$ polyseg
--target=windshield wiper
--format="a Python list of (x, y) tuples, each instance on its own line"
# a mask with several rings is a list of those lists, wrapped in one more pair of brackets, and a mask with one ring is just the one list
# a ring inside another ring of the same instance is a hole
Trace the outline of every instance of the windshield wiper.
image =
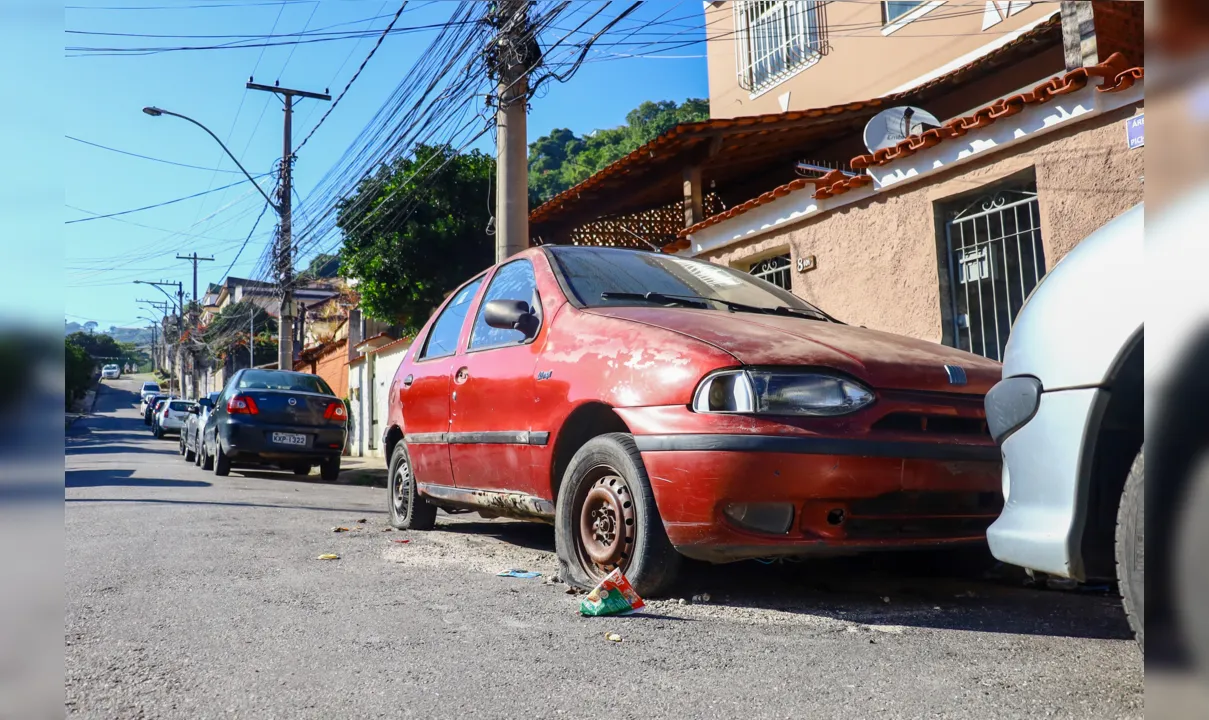
[(764, 307), (745, 304), (718, 298), (708, 298), (697, 296), (681, 295), (652, 292), (645, 293), (603, 292), (601, 295), (602, 299), (622, 299), (645, 300), (705, 309), (711, 307), (707, 304), (711, 302), (722, 304), (733, 312), (745, 312), (788, 316), (819, 321), (828, 321), (839, 324), (844, 324), (819, 310), (812, 307), (810, 310), (791, 308), (787, 306)]
[(692, 296), (672, 295), (656, 292), (639, 293), (606, 291), (601, 293), (601, 299), (607, 300), (611, 299), (628, 300), (643, 300), (668, 304), (673, 304), (704, 309), (708, 310), (709, 306), (706, 299)]

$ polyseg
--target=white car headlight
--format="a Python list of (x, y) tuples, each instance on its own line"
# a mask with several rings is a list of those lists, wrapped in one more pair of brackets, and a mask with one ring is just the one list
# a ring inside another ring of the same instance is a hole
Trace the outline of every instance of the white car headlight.
[(714, 373), (704, 379), (695, 393), (692, 406), (695, 412), (710, 413), (742, 413), (780, 415), (833, 416), (854, 412), (867, 406), (876, 400), (871, 390), (853, 380), (822, 371), (804, 371), (770, 368), (749, 368)]

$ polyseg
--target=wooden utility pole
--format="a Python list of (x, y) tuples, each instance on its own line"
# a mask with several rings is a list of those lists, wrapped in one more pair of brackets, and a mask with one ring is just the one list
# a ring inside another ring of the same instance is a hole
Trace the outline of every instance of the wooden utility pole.
[(271, 92), (281, 97), (284, 105), (284, 124), (281, 175), (277, 207), (280, 217), (277, 254), (279, 281), (282, 296), (279, 317), (278, 369), (293, 370), (293, 300), (292, 283), (293, 279), (292, 264), (292, 168), (294, 160), (292, 149), (292, 114), (294, 97), (331, 101), (331, 95), (253, 83), (250, 78), (247, 89)]
[(496, 261), (500, 262), (529, 246), (528, 209), (528, 165), (527, 132), (528, 75), (536, 58), (532, 57), (531, 31), (528, 21), (529, 0), (500, 0), (498, 4), (495, 72), (498, 78), (497, 100), (497, 158)]

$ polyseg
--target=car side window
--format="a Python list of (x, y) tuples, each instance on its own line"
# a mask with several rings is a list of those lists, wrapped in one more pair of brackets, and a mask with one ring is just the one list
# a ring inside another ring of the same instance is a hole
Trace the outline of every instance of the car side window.
[(423, 360), (451, 355), (455, 352), (462, 327), (469, 311), (470, 303), (482, 282), (481, 276), (465, 286), (453, 297), (434, 323), (418, 359)]
[(522, 331), (506, 328), (493, 328), (487, 324), (485, 314), (487, 303), (493, 300), (521, 300), (526, 302), (540, 314), (540, 305), (536, 290), (536, 282), (532, 263), (527, 260), (516, 260), (500, 267), (493, 277), (480, 304), (470, 340), (469, 347), (478, 349), (523, 343), (527, 339)]

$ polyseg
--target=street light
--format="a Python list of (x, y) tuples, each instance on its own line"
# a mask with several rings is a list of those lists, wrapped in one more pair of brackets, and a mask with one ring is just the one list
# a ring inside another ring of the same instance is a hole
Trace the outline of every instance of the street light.
[(159, 283), (139, 280), (134, 280), (133, 284), (145, 284), (154, 287), (166, 296), (169, 300), (174, 308), (175, 308), (179, 311), (181, 310), (180, 305), (175, 298), (161, 287)]
[(270, 198), (256, 181), (220, 139), (214, 133), (201, 123), (187, 116), (153, 106), (148, 106), (141, 109), (144, 113), (152, 117), (159, 117), (163, 115), (178, 117), (196, 125), (211, 136), (251, 182), (274, 210), (281, 214), (281, 207)]

